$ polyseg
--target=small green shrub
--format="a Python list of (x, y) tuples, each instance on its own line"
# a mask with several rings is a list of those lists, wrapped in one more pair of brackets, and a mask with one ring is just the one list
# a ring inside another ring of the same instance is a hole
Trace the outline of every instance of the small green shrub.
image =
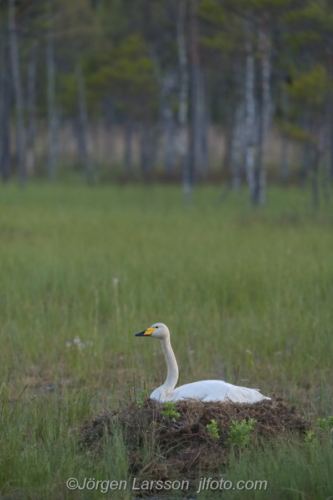
[(164, 410), (160, 412), (164, 418), (168, 418), (172, 420), (174, 422), (180, 417), (180, 413), (176, 412), (175, 410), (175, 406), (173, 402), (167, 402), (164, 407)]
[(317, 425), (318, 429), (325, 431), (328, 431), (333, 429), (333, 416), (330, 416), (326, 418), (318, 418), (317, 421)]
[(315, 436), (315, 431), (313, 430), (307, 430), (305, 436), (305, 442), (307, 443), (311, 443), (316, 439)]
[(229, 435), (227, 439), (228, 443), (239, 446), (243, 446), (249, 443), (251, 436), (251, 432), (254, 428), (254, 424), (258, 421), (252, 418), (247, 421), (245, 419), (239, 422), (233, 420), (230, 425), (229, 431)]
[(216, 420), (212, 419), (210, 424), (207, 424), (206, 427), (210, 435), (213, 439), (217, 439), (221, 436), (219, 436), (219, 431), (218, 424)]
[(305, 440), (306, 443), (309, 443), (318, 442), (318, 437), (320, 437), (320, 430), (322, 434), (323, 433), (328, 432), (333, 433), (333, 416), (330, 416), (326, 418), (318, 418), (316, 422), (316, 424), (317, 430), (310, 430), (306, 431)]
[(142, 407), (145, 400), (148, 396), (149, 394), (147, 390), (143, 389), (144, 390), (141, 390), (137, 393), (136, 398), (137, 405), (138, 405), (140, 409)]

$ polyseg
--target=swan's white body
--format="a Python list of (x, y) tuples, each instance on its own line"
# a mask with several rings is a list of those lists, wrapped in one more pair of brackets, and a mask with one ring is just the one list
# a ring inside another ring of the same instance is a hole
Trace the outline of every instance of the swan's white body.
[(253, 403), (261, 401), (265, 399), (271, 399), (264, 396), (257, 390), (233, 385), (223, 381), (213, 380), (200, 381), (188, 384), (175, 388), (178, 380), (178, 366), (170, 341), (170, 332), (166, 325), (160, 323), (156, 323), (151, 327), (144, 331), (135, 335), (140, 336), (148, 336), (158, 338), (161, 342), (167, 365), (168, 371), (167, 377), (165, 383), (161, 386), (153, 391), (150, 397), (161, 402), (185, 400), (190, 399), (200, 400), (204, 402), (213, 401), (230, 401), (244, 403)]

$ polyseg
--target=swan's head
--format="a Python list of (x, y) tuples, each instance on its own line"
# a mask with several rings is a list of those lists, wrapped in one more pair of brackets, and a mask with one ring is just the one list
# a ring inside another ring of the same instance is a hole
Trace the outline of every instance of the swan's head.
[(150, 337), (158, 338), (158, 339), (162, 340), (170, 337), (169, 329), (168, 328), (165, 324), (161, 323), (156, 323), (149, 328), (139, 333), (135, 334), (135, 336)]

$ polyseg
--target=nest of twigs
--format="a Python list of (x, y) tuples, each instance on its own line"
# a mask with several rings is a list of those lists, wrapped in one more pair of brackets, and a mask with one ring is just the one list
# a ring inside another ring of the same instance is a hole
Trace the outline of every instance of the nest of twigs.
[[(212, 476), (225, 468), (230, 450), (233, 446), (228, 438), (232, 421), (255, 420), (254, 428), (251, 432), (251, 440), (260, 444), (262, 438), (269, 439), (283, 435), (287, 437), (290, 433), (303, 434), (308, 430), (313, 428), (313, 424), (300, 415), (295, 407), (289, 407), (280, 397), (252, 404), (245, 404), (229, 402), (214, 402), (182, 401), (174, 403), (174, 409), (179, 415), (175, 418), (165, 416), (165, 405), (150, 399), (145, 400), (140, 408), (135, 402), (122, 405), (114, 410), (107, 410), (84, 424), (80, 430), (82, 444), (98, 452), (105, 441), (105, 437), (111, 440), (116, 433), (121, 433), (126, 447), (129, 467), (129, 473), (141, 478), (152, 480), (161, 480), (185, 478), (194, 480), (199, 475)], [(207, 427), (214, 420), (218, 427), (218, 437), (213, 437)]]

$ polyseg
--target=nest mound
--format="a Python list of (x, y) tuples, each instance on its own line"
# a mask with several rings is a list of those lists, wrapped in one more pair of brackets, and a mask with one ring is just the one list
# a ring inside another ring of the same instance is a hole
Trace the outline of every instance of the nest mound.
[[(226, 466), (231, 445), (228, 438), (232, 421), (255, 420), (254, 429), (251, 433), (251, 440), (260, 444), (260, 437), (267, 439), (292, 433), (303, 434), (314, 425), (299, 414), (295, 407), (290, 407), (280, 398), (275, 397), (271, 400), (266, 400), (253, 404), (226, 402), (202, 402), (191, 400), (175, 402), (172, 408), (179, 414), (174, 418), (166, 416), (166, 405), (150, 399), (145, 400), (141, 406), (133, 402), (125, 404), (114, 410), (106, 410), (91, 421), (84, 423), (80, 430), (81, 443), (85, 446), (99, 450), (106, 436), (112, 437), (117, 433), (121, 432), (127, 452), (129, 472), (137, 477), (151, 480), (184, 479), (194, 480), (199, 474), (213, 475)], [(218, 436), (214, 438), (207, 428), (213, 419), (218, 424)]]

